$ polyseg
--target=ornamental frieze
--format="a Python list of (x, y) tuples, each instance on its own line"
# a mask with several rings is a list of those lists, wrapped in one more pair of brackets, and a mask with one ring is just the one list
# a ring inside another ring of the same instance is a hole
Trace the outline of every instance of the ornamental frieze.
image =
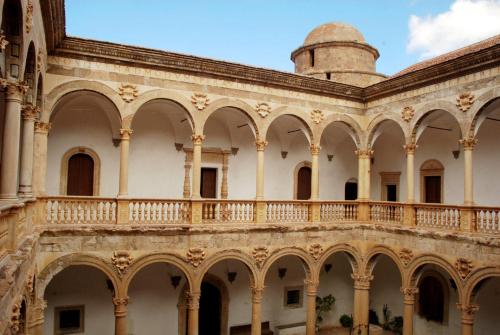
[(410, 106), (406, 106), (408, 107), (404, 107), (401, 113), (401, 115), (402, 119), (406, 122), (410, 122), (413, 119), (415, 112), (414, 108)]
[(133, 259), (127, 251), (115, 251), (112, 256), (111, 259), (112, 264), (114, 265), (119, 275), (122, 276), (127, 272), (127, 270)]
[(202, 93), (193, 93), (193, 94), (191, 97), (191, 101), (197, 110), (202, 111), (209, 105), (210, 101), (207, 95)]
[(262, 118), (266, 118), (271, 112), (271, 107), (269, 104), (265, 103), (258, 103), (255, 108), (255, 110)]
[(258, 267), (261, 268), (263, 264), (267, 258), (269, 254), (269, 251), (267, 247), (255, 247), (252, 252), (252, 255)]
[(466, 92), (459, 94), (456, 100), (456, 105), (461, 111), (465, 113), (466, 112), (470, 109), (473, 104), (475, 100), (475, 96), (470, 92)]
[(201, 248), (190, 248), (187, 252), (187, 260), (193, 267), (197, 268), (202, 263), (206, 256), (206, 255), (205, 251)]
[(139, 96), (139, 92), (136, 85), (131, 84), (121, 83), (118, 94), (120, 95), (125, 102), (129, 103), (133, 101)]
[(313, 122), (317, 124), (321, 123), (325, 118), (324, 113), (320, 110), (313, 110), (312, 112), (311, 110), (310, 116)]

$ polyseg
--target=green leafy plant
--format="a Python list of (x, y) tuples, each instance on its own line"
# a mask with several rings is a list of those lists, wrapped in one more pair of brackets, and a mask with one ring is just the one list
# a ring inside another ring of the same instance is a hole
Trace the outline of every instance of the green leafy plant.
[(353, 324), (353, 320), (351, 316), (344, 314), (340, 317), (339, 321), (343, 328), (348, 328), (352, 327)]
[(380, 325), (379, 319), (377, 314), (375, 310), (371, 309), (369, 311), (369, 324)]
[(391, 312), (389, 309), (387, 304), (384, 304), (383, 307), (383, 316), (384, 320), (383, 321), (382, 328), (385, 330), (389, 330), (390, 328), (391, 316)]
[(318, 296), (316, 298), (316, 323), (317, 329), (319, 326), (324, 318), (324, 314), (330, 312), (335, 302), (335, 297), (330, 294), (322, 298)]
[(401, 316), (395, 316), (390, 322), (390, 330), (398, 334), (402, 334), (403, 324), (403, 317)]

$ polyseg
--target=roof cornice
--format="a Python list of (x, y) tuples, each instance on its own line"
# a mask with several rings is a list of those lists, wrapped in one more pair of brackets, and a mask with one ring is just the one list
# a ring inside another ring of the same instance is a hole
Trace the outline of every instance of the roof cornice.
[(43, 20), (46, 40), (47, 48), (47, 52), (50, 53), (57, 47), (61, 44), (66, 35), (65, 26), (65, 13), (64, 0), (44, 0), (40, 1)]

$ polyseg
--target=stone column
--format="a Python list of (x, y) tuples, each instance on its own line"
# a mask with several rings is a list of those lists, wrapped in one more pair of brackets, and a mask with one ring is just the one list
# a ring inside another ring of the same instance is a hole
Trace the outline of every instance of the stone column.
[(374, 152), (373, 150), (369, 149), (362, 149), (354, 151), (358, 157), (358, 199), (367, 201), (370, 197), (370, 185), (371, 163), (371, 158)]
[(406, 152), (407, 164), (407, 192), (406, 203), (413, 203), (415, 202), (414, 179), (415, 181), (414, 161), (416, 148), (419, 147), (414, 143), (403, 145)]
[(188, 330), (187, 334), (190, 335), (198, 335), (198, 318), (199, 308), (200, 292), (196, 292), (194, 293), (188, 293)]
[(113, 303), (115, 307), (115, 335), (127, 335), (127, 311), (128, 297), (126, 298), (113, 298)]
[(184, 168), (185, 172), (183, 190), (183, 196), (186, 200), (190, 197), (191, 193), (191, 180), (190, 176), (192, 163), (192, 157), (190, 153), (186, 152), (185, 163)]
[(261, 201), (264, 197), (264, 150), (268, 143), (267, 141), (260, 139), (256, 139), (257, 156), (257, 160), (256, 183), (256, 199)]
[(314, 144), (310, 146), (311, 156), (311, 200), (318, 200), (319, 198), (319, 156), (321, 148), (319, 145)]
[(306, 288), (307, 305), (306, 324), (306, 335), (316, 335), (316, 299), (318, 287), (319, 283), (317, 281), (305, 280)]
[(37, 299), (34, 303), (30, 305), (29, 309), (29, 313), (27, 323), (27, 334), (34, 335), (43, 335), (44, 317), (44, 311), (47, 306), (47, 302), (42, 299)]
[(19, 192), (22, 197), (32, 197), (33, 195), (32, 187), (33, 167), (34, 139), (34, 125), (39, 113), (39, 108), (32, 105), (25, 105), (22, 109), (23, 129), (23, 133), (21, 147), (21, 166), (20, 175)]
[(51, 127), (50, 123), (39, 122), (35, 122), (34, 135), (34, 154), (33, 175), (33, 179), (32, 183), (33, 189), (35, 196), (40, 196), (45, 195), (46, 191), (45, 185), (46, 185), (47, 152), (48, 133)]
[(121, 138), (120, 145), (120, 161), (119, 184), (119, 190), (118, 197), (128, 196), (128, 175), (129, 155), (130, 137), (133, 132), (131, 129), (120, 129)]
[(418, 292), (418, 288), (414, 287), (401, 287), (401, 292), (403, 293), (404, 299), (403, 323), (403, 335), (413, 335), (413, 318), (414, 310), (415, 296)]
[(472, 154), (474, 147), (477, 143), (477, 139), (473, 137), (468, 137), (460, 140), (459, 142), (463, 145), (464, 153), (464, 205), (469, 206), (474, 205), (473, 188), (473, 167)]
[(474, 315), (479, 309), (479, 306), (475, 304), (467, 304), (469, 305), (461, 304), (457, 304), (458, 309), (461, 311), (461, 335), (473, 335)]
[(2, 162), (0, 172), (0, 199), (17, 199), (19, 164), (20, 131), (21, 111), (21, 104), (23, 96), (27, 92), (27, 87), (19, 83), (2, 80), (0, 83), (6, 90), (5, 117), (2, 148)]
[(263, 287), (252, 287), (252, 318), (251, 331), (251, 335), (261, 335), (261, 323), (262, 325), (261, 317), (262, 305)]
[(192, 174), (193, 172), (192, 183), (192, 189), (191, 193), (193, 199), (200, 199), (201, 197), (200, 193), (201, 179), (201, 164), (202, 144), (205, 137), (204, 135), (192, 135), (193, 147), (193, 163), (192, 167), (193, 169)]
[(223, 153), (222, 175), (221, 192), (221, 199), (227, 199), (228, 195), (228, 182), (227, 177), (228, 173), (229, 155), (229, 153)]
[(372, 275), (361, 274), (357, 273), (354, 273), (351, 275), (354, 281), (354, 290), (353, 323), (354, 334), (366, 335), (368, 334), (369, 320), (369, 295), (370, 283), (373, 278)]

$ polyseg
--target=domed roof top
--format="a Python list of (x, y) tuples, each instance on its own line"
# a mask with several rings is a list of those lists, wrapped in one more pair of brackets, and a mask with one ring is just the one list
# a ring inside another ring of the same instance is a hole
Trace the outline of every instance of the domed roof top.
[(347, 41), (365, 43), (365, 40), (363, 36), (357, 29), (350, 25), (342, 23), (336, 22), (324, 24), (316, 28), (309, 33), (304, 42), (304, 46), (320, 43), (330, 42)]

